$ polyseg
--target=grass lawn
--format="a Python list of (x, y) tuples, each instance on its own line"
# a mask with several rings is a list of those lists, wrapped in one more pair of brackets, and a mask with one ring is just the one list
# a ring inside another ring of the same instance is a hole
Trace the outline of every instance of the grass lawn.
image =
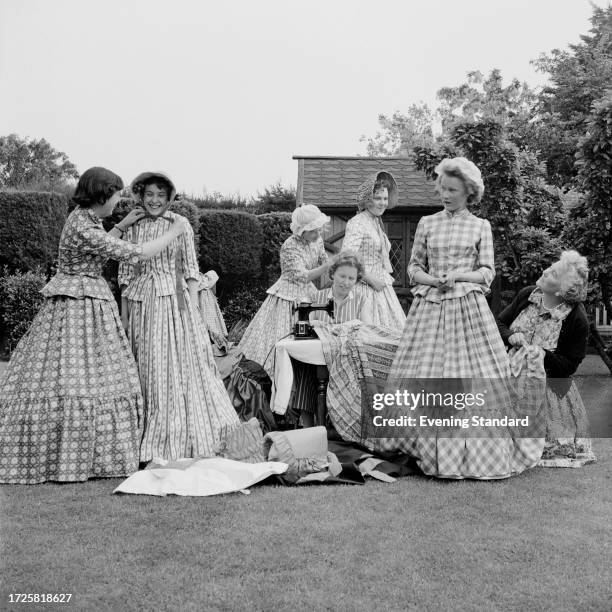
[(610, 610), (611, 592), (612, 440), (594, 440), (599, 463), (580, 469), (534, 469), (510, 480), (493, 482), (449, 482), (410, 476), (390, 485), (370, 481), (365, 486), (254, 487), (250, 496), (239, 494), (206, 498), (123, 496), (110, 494), (119, 480), (100, 480), (79, 484), (0, 487), (2, 597), (0, 609), (36, 609), (24, 604), (8, 605), (8, 593), (73, 593), (71, 604), (42, 604), (37, 609), (175, 610), (273, 610), (451, 609), (474, 610)]
[[(111, 495), (120, 480), (98, 480), (80, 484), (0, 485), (0, 610), (63, 609), (86, 610), (439, 610), (612, 610), (612, 439), (594, 439), (598, 463), (581, 469), (535, 469), (503, 482), (445, 481), (410, 476), (390, 485), (371, 481), (363, 486), (253, 487), (252, 493), (203, 498), (129, 496)], [(589, 376), (578, 381), (596, 433), (612, 431), (612, 385), (609, 377)], [(8, 593), (73, 593), (70, 604), (9, 604)]]

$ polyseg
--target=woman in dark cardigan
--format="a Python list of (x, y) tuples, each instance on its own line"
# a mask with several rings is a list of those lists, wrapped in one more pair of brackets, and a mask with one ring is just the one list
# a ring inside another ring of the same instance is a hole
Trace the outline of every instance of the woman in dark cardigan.
[(547, 382), (545, 394), (546, 402), (547, 438), (541, 465), (554, 467), (582, 465), (595, 460), (587, 434), (588, 421), (585, 408), (575, 383), (571, 377), (585, 357), (588, 334), (588, 322), (586, 312), (582, 302), (586, 295), (588, 276), (587, 260), (575, 251), (562, 252), (561, 258), (542, 273), (535, 285), (519, 290), (512, 303), (498, 315), (498, 327), (505, 344), (510, 347), (509, 356), (513, 377), (527, 379), (546, 378)]

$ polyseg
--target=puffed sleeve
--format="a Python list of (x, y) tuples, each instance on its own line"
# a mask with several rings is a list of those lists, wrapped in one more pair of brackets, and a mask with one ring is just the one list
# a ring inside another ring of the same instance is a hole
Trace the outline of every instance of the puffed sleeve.
[[(135, 268), (134, 264), (122, 259), (119, 264), (118, 273), (118, 284), (120, 288), (129, 286), (135, 277)], [(124, 233), (123, 238), (126, 242), (132, 243), (134, 242), (133, 237), (134, 235), (133, 230), (133, 226), (129, 226)]]
[(142, 246), (128, 242), (122, 239), (116, 238), (110, 235), (99, 225), (79, 227), (78, 234), (79, 248), (83, 251), (89, 253), (102, 255), (108, 258), (135, 264), (142, 258)]
[(478, 258), (476, 271), (480, 272), (483, 276), (484, 280), (484, 284), (489, 288), (495, 276), (493, 239), (491, 227), (489, 221), (482, 219), (480, 238), (478, 248)]
[(307, 281), (308, 268), (306, 267), (305, 254), (298, 244), (293, 240), (288, 240), (281, 246), (280, 255), (280, 264), (282, 274), (289, 280), (302, 283)]
[(182, 251), (183, 263), (182, 261), (184, 277), (186, 279), (192, 279), (199, 280), (200, 275), (195, 246), (193, 229), (189, 223), (187, 222), (186, 229), (180, 236), (180, 244)]
[(428, 273), (427, 246), (427, 235), (426, 222), (424, 218), (421, 218), (418, 223), (412, 247), (411, 255), (407, 270), (410, 284), (414, 284), (413, 278), (417, 271), (422, 271)]
[(342, 245), (342, 251), (351, 251), (359, 253), (361, 249), (364, 235), (363, 229), (359, 223), (357, 218), (354, 218), (347, 223), (344, 237)]

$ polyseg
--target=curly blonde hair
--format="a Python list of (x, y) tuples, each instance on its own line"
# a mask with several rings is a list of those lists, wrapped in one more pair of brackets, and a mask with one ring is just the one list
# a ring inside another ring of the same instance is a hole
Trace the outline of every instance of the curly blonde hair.
[(457, 157), (455, 158), (447, 158), (441, 161), (435, 169), (435, 171), (438, 176), (435, 183), (436, 189), (439, 192), (442, 175), (453, 177), (460, 179), (464, 185), (468, 196), (468, 203), (479, 203), (484, 193), (484, 184), (480, 170), (475, 164), (464, 157)]
[(566, 302), (573, 303), (581, 302), (586, 298), (588, 286), (588, 265), (587, 258), (581, 255), (576, 250), (569, 250), (562, 252), (559, 260), (566, 272), (562, 277), (560, 281), (560, 295)]

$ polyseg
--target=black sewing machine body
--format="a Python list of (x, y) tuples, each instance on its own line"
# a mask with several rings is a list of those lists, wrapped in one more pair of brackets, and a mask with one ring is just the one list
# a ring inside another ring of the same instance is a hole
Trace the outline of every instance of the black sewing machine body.
[(312, 325), (309, 320), (310, 313), (317, 310), (322, 310), (328, 313), (330, 317), (333, 317), (334, 309), (334, 303), (332, 298), (326, 304), (316, 304), (306, 301), (299, 301), (296, 306), (294, 306), (293, 311), (298, 313), (298, 319), (294, 326), (294, 339), (310, 339), (317, 338), (317, 336)]

